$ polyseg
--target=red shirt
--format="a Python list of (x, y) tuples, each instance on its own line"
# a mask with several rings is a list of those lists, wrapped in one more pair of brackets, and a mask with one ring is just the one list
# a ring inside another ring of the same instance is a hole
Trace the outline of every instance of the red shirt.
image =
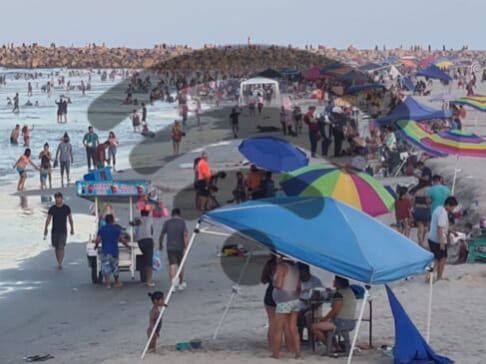
[[(319, 129), (318, 125), (317, 120), (314, 119), (314, 112), (312, 111), (310, 111), (306, 113), (303, 119), (304, 122), (308, 125), (309, 129), (309, 130), (318, 131)], [(311, 119), (313, 119), (312, 122), (311, 123)]]
[(403, 199), (397, 199), (395, 202), (395, 210), (396, 218), (397, 220), (401, 220), (409, 218), (411, 218), (411, 209), (412, 207), (410, 199), (406, 198), (401, 198)]

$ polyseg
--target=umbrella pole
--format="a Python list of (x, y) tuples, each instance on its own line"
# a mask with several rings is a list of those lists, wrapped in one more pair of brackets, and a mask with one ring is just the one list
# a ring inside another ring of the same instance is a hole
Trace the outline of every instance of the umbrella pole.
[(164, 302), (164, 305), (161, 310), (152, 330), (151, 334), (148, 339), (144, 349), (141, 356), (141, 359), (144, 359), (145, 356), (151, 341), (153, 338), (157, 328), (165, 312), (172, 295), (174, 293), (176, 284), (178, 281), (183, 268), (186, 262), (189, 253), (195, 240), (196, 236), (199, 232), (200, 221), (198, 222), (195, 227), (187, 247), (185, 250), (184, 255), (179, 266), (175, 276), (171, 283), (171, 286), (167, 295)]
[(347, 361), (347, 364), (350, 364), (351, 362), (354, 351), (357, 341), (357, 339), (360, 327), (363, 317), (367, 301), (368, 301), (369, 293), (367, 289), (365, 289), (365, 291), (362, 304), (360, 310), (358, 321), (357, 321), (354, 333), (352, 342)]
[(428, 269), (429, 273), (429, 294), (428, 307), (427, 322), (426, 341), (429, 345), (430, 341), (431, 323), (432, 298), (433, 294), (433, 271), (432, 269)]
[(454, 170), (453, 183), (452, 181), (451, 195), (454, 195), (456, 181), (458, 169), (457, 170), (459, 157), (457, 154), (456, 159)]
[(224, 321), (228, 313), (234, 299), (237, 294), (239, 294), (240, 290), (240, 284), (243, 277), (246, 272), (249, 262), (251, 259), (253, 253), (254, 252), (250, 251), (244, 265), (241, 270), (240, 273), (238, 280), (236, 284), (232, 286), (232, 293), (229, 300), (227, 304), (224, 312), (220, 319), (217, 327), (213, 335), (212, 340), (215, 340), (217, 337)]

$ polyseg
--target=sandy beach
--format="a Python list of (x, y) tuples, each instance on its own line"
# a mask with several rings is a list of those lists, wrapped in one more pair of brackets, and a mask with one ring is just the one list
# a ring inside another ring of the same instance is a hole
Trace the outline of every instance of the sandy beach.
[[(68, 244), (64, 271), (57, 271), (52, 250), (44, 250), (35, 257), (16, 262), (11, 268), (0, 270), (0, 306), (1, 318), (0, 363), (22, 363), (22, 358), (31, 355), (49, 353), (55, 357), (50, 363), (110, 364), (121, 363), (138, 363), (145, 342), (150, 302), (146, 292), (150, 290), (136, 279), (132, 281), (127, 273), (122, 273), (124, 288), (107, 290), (91, 283), (84, 244), (92, 230), (94, 218), (90, 213), (90, 202), (76, 197), (73, 187), (62, 190), (75, 215), (76, 234)], [(266, 345), (266, 316), (263, 307), (264, 285), (243, 285), (216, 341), (210, 339), (230, 294), (233, 283), (223, 269), (222, 258), (216, 255), (226, 239), (201, 235), (189, 257), (187, 268), (188, 289), (174, 294), (164, 319), (158, 351), (145, 357), (144, 363), (224, 363), (235, 364), (244, 361), (255, 363), (276, 363), (270, 358)], [(229, 129), (229, 107), (204, 112), (200, 131), (191, 118), (181, 149), (182, 155), (176, 158), (171, 156), (171, 147), (166, 130), (137, 147), (120, 165), (121, 172), (115, 174), (116, 178), (125, 179), (148, 178), (163, 191), (163, 200), (168, 208), (180, 207), (190, 229), (194, 226), (200, 214), (194, 209), (194, 193), (191, 189), (193, 177), (192, 163), (205, 145), (213, 171), (229, 171), (226, 180), (221, 182), (217, 198), (222, 204), (229, 200), (235, 179), (235, 171), (249, 169), (238, 151), (239, 139), (234, 141)], [(482, 334), (486, 321), (482, 308), (486, 290), (486, 266), (477, 263), (446, 266), (447, 281), (440, 281), (435, 285), (432, 318), (431, 346), (439, 353), (450, 357), (462, 364), (483, 363), (486, 356), (485, 340)], [(373, 350), (365, 350), (368, 340), (368, 324), (363, 322), (358, 342), (363, 349), (355, 355), (355, 363), (392, 363), (380, 350), (381, 345), (394, 345), (393, 320), (384, 288), (376, 285), (371, 291), (373, 299)], [(406, 281), (395, 282), (392, 287), (417, 327), (425, 334), (428, 288), (421, 275)], [(483, 187), (486, 181), (486, 172), (478, 167), (478, 159), (461, 158), (456, 195), (465, 208), (475, 200), (486, 201)], [(262, 117), (251, 118), (246, 109), (241, 118), (239, 138), (266, 134), (257, 132), (256, 125), (279, 126), (277, 109), (265, 109)], [(34, 218), (31, 223), (39, 227), (38, 239), (40, 241), (45, 210), (51, 201), (37, 202), (39, 197), (50, 193), (33, 190), (24, 194), (32, 201), (29, 208)], [(302, 360), (295, 361), (284, 354), (283, 362), (310, 363), (333, 363), (345, 360), (320, 357), (323, 346), (318, 346), (316, 353), (304, 347)], [(431, 160), (430, 167), (449, 178), (453, 175), (455, 157)], [(203, 349), (182, 353), (175, 350), (175, 343), (203, 339)], [(476, 124), (471, 112), (465, 128), (485, 136), (484, 118)], [(165, 270), (155, 274), (156, 287), (166, 292), (170, 286)], [(304, 149), (308, 149), (308, 139), (305, 131), (300, 137), (284, 137)], [(127, 221), (128, 213), (126, 205), (114, 205), (120, 221)], [(328, 287), (333, 277), (329, 273), (312, 269)], [(256, 262), (250, 266), (249, 275), (253, 277), (260, 275), (262, 263)], [(480, 203), (475, 215), (484, 217), (486, 206)], [(347, 163), (349, 158), (329, 158), (332, 162)], [(388, 214), (381, 220), (389, 225), (395, 219)], [(163, 219), (156, 223), (156, 238), (159, 234)], [(235, 263), (235, 270), (244, 263), (240, 261)], [(136, 165), (138, 170), (130, 170), (129, 165)], [(283, 137), (280, 132), (267, 134)], [(6, 196), (16, 200), (19, 196)]]

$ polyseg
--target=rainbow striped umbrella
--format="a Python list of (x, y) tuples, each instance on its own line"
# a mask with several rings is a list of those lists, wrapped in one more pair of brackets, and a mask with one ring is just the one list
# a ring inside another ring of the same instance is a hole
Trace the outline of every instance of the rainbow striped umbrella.
[(476, 96), (469, 96), (460, 98), (456, 100), (452, 101), (452, 103), (460, 105), (466, 105), (476, 109), (480, 111), (485, 112), (486, 110), (486, 96), (478, 95), (474, 95)]
[(434, 148), (423, 142), (432, 136), (434, 134), (424, 124), (413, 121), (404, 120), (402, 121), (398, 121), (396, 124), (401, 135), (413, 146), (419, 149), (432, 156), (440, 157), (444, 157), (448, 155), (448, 153), (442, 152)]
[(330, 197), (348, 204), (367, 213), (372, 216), (378, 216), (390, 212), (394, 205), (394, 198), (388, 191), (379, 181), (367, 174), (353, 169), (332, 165), (315, 164), (309, 166), (303, 167), (291, 172), (283, 174), (280, 179), (280, 185), (287, 196), (301, 196)]
[(440, 152), (451, 155), (486, 158), (486, 140), (470, 132), (455, 129), (453, 130), (445, 131), (433, 134), (423, 140), (422, 143)]

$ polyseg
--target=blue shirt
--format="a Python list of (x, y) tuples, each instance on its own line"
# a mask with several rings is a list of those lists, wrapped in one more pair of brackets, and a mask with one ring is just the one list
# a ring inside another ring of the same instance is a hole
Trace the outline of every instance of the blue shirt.
[(450, 190), (447, 186), (441, 185), (435, 185), (431, 187), (430, 187), (427, 192), (427, 198), (428, 196), (431, 200), (431, 212), (433, 213), (437, 207), (442, 206), (443, 206), (445, 201), (450, 195)]
[(122, 231), (119, 227), (113, 224), (107, 224), (99, 229), (98, 235), (101, 239), (101, 250), (102, 254), (107, 255), (111, 255), (114, 257), (118, 257), (119, 251), (118, 246), (118, 242)]

